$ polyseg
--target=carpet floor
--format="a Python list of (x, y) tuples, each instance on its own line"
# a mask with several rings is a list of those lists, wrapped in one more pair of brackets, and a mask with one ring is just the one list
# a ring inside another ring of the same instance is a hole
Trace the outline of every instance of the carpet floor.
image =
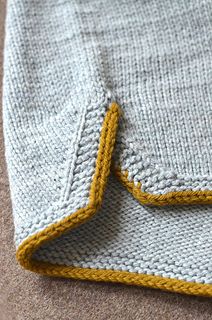
[[(10, 199), (9, 186), (4, 155), (4, 149), (2, 127), (2, 118), (1, 116), (0, 127), (0, 245), (0, 320), (114, 320), (118, 319), (127, 320), (208, 320), (212, 318), (212, 299), (188, 296), (137, 287), (111, 284), (76, 281), (64, 279), (57, 279), (44, 277), (22, 270), (15, 260), (15, 248), (13, 242), (13, 232), (12, 211)], [(2, 88), (4, 27), (5, 15), (5, 0), (0, 0), (0, 85)], [(2, 98), (1, 91), (0, 92), (0, 98)]]

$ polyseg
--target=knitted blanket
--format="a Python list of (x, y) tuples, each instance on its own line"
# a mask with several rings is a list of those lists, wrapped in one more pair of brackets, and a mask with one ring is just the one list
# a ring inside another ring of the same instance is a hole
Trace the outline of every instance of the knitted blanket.
[(3, 111), (6, 154), (12, 201), (18, 262), (26, 269), (45, 275), (89, 280), (118, 282), (145, 286), (189, 294), (212, 296), (212, 179), (212, 0), (153, 0), (149, 1), (123, 0), (8, 0), (4, 62)]

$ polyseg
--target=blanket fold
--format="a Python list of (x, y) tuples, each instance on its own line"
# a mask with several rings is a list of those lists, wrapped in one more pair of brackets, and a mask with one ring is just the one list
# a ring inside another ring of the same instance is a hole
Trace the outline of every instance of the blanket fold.
[(194, 295), (212, 296), (212, 194), (211, 127), (212, 93), (212, 45), (210, 32), (212, 8), (210, 1), (163, 0), (159, 1), (89, 0), (56, 1), (8, 0), (4, 66), (3, 101), (4, 133), (15, 228), (16, 258), (25, 269), (45, 275), (91, 280), (118, 282), (145, 286)]

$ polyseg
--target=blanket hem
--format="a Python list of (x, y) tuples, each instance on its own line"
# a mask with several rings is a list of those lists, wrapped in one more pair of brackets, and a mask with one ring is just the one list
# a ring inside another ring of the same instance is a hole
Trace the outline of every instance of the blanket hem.
[(148, 205), (160, 206), (177, 205), (182, 204), (180, 205), (203, 204), (212, 204), (212, 190), (200, 190), (196, 191), (190, 190), (169, 192), (161, 195), (153, 194), (148, 193), (141, 190), (142, 185), (140, 181), (136, 184), (128, 178), (128, 171), (124, 171), (119, 167), (114, 167), (113, 170), (115, 175), (118, 179), (127, 189), (141, 204)]
[(45, 262), (41, 262), (33, 259), (33, 254), (43, 244), (54, 239), (85, 222), (89, 219), (96, 213), (102, 202), (105, 187), (110, 170), (111, 159), (114, 146), (120, 111), (117, 103), (112, 103), (105, 117), (101, 133), (95, 171), (90, 190), (89, 204), (85, 207), (78, 210), (74, 213), (58, 222), (51, 224), (43, 230), (25, 239), (20, 245), (17, 250), (16, 256), (18, 261), (25, 269), (44, 275), (87, 280), (118, 282), (133, 285), (139, 285), (147, 287), (162, 289), (167, 291), (171, 291), (193, 295), (212, 296), (212, 285), (190, 282), (182, 280), (165, 278), (155, 275), (133, 273), (124, 271), (112, 270), (91, 269), (57, 265)]

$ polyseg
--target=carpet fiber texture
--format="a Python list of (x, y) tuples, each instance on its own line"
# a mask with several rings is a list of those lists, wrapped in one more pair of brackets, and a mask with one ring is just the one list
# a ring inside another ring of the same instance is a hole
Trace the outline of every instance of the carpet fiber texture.
[[(119, 282), (150, 287), (194, 295), (212, 296), (212, 242), (211, 231), (212, 173), (211, 148), (212, 128), (210, 122), (212, 94), (210, 89), (212, 62), (210, 34), (211, 1), (175, 1), (165, 0), (146, 2), (110, 0), (104, 1), (53, 1), (9, 0), (7, 8), (3, 88), (3, 119), (6, 156), (14, 218), (17, 259), (24, 268), (41, 274), (89, 280)], [(111, 172), (112, 156), (115, 173), (125, 185), (125, 189)]]
[[(100, 284), (67, 280), (47, 278), (28, 273), (20, 269), (14, 258), (14, 253), (15, 249), (12, 242), (13, 234), (9, 188), (4, 158), (3, 137), (1, 130), (1, 175), (0, 179), (1, 201), (1, 226), (0, 241), (1, 239), (0, 264), (0, 319), (16, 320), (47, 319), (98, 319), (167, 319), (210, 319), (212, 311), (211, 299), (204, 298), (181, 296), (171, 293), (160, 292), (149, 289), (130, 287), (120, 285)], [(1, 54), (3, 49), (5, 3), (0, 1), (1, 27)], [(2, 65), (2, 54), (1, 55), (1, 67)]]

